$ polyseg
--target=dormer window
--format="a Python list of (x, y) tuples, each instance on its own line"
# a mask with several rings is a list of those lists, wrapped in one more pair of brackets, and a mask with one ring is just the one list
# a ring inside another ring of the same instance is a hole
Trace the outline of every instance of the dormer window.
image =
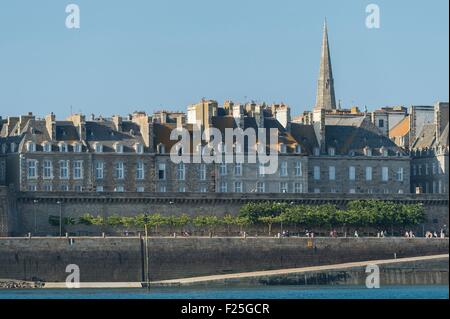
[(15, 153), (16, 151), (16, 144), (15, 143), (11, 143), (10, 146), (10, 151), (11, 153)]
[(27, 151), (30, 152), (36, 152), (36, 144), (33, 142), (28, 142), (27, 145)]
[(298, 143), (295, 147), (295, 151), (297, 154), (301, 154), (302, 153), (302, 149), (301, 145), (298, 145)]
[(46, 152), (51, 152), (52, 150), (51, 144), (48, 142), (44, 142), (42, 146), (43, 147), (43, 151)]
[(158, 154), (165, 154), (165, 146), (163, 144), (159, 144), (157, 147), (157, 150)]
[(7, 145), (6, 144), (2, 144), (1, 146), (1, 150), (4, 155), (6, 153), (6, 149)]
[(387, 157), (388, 157), (388, 150), (384, 147), (383, 147), (380, 149), (382, 156)]
[(118, 143), (115, 144), (115, 149), (116, 153), (121, 153), (119, 154), (123, 153), (124, 147), (122, 144)]
[(143, 154), (144, 152), (144, 146), (142, 144), (138, 143), (135, 146), (135, 150), (137, 154)]
[(64, 153), (68, 152), (68, 145), (65, 143), (61, 143), (60, 142), (59, 147), (60, 152)]
[(364, 150), (365, 155), (370, 157), (371, 155), (372, 157), (372, 149), (371, 149), (368, 147), (367, 146)]
[(335, 149), (334, 147), (330, 147), (328, 150), (329, 157), (330, 156), (335, 156), (335, 152), (336, 154)]
[(82, 151), (82, 145), (80, 143), (76, 143), (73, 145), (73, 149), (75, 153), (81, 153)]
[(279, 146), (279, 150), (281, 154), (286, 154), (287, 152), (287, 148), (285, 144), (281, 143)]
[(96, 143), (95, 146), (95, 152), (98, 153), (102, 153), (103, 151), (103, 145), (99, 143)]
[(319, 147), (315, 147), (314, 150), (314, 156), (320, 156), (320, 148)]

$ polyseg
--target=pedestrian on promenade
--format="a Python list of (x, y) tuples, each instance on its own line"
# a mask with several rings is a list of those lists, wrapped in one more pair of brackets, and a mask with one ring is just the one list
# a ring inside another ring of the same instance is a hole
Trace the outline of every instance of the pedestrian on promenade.
[(359, 235), (357, 231), (355, 231), (354, 236), (355, 238), (359, 238)]

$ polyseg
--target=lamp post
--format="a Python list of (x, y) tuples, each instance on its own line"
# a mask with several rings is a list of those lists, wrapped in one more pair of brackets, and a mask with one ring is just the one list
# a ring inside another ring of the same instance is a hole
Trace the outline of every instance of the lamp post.
[(36, 204), (40, 201), (36, 200), (33, 200), (33, 204), (34, 218), (34, 232), (36, 235), (37, 231), (37, 219), (36, 208)]
[(147, 213), (145, 213), (144, 215), (144, 219), (145, 239), (145, 257), (146, 261), (145, 273), (145, 277), (147, 288), (148, 289), (150, 289), (149, 276), (149, 261), (148, 242), (148, 228), (147, 223), (148, 225), (149, 218)]
[(57, 201), (57, 203), (59, 206), (59, 236), (62, 237), (62, 203), (61, 201)]

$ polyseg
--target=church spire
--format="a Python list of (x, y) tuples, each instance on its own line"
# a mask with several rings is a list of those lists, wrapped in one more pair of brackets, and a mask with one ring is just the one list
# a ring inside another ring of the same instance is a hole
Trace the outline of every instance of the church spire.
[(315, 109), (319, 109), (332, 110), (336, 109), (336, 104), (334, 86), (334, 81), (332, 72), (332, 68), (330, 52), (328, 37), (328, 33), (327, 22), (325, 18), (322, 45), (321, 59), (316, 101)]

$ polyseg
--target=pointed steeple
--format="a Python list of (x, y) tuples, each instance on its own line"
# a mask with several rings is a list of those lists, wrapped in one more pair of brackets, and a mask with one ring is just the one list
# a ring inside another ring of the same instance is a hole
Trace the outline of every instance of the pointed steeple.
[(336, 109), (336, 103), (334, 87), (334, 81), (333, 77), (328, 35), (327, 21), (325, 20), (324, 25), (321, 57), (320, 70), (318, 82), (316, 102), (315, 109), (319, 109), (332, 110)]

